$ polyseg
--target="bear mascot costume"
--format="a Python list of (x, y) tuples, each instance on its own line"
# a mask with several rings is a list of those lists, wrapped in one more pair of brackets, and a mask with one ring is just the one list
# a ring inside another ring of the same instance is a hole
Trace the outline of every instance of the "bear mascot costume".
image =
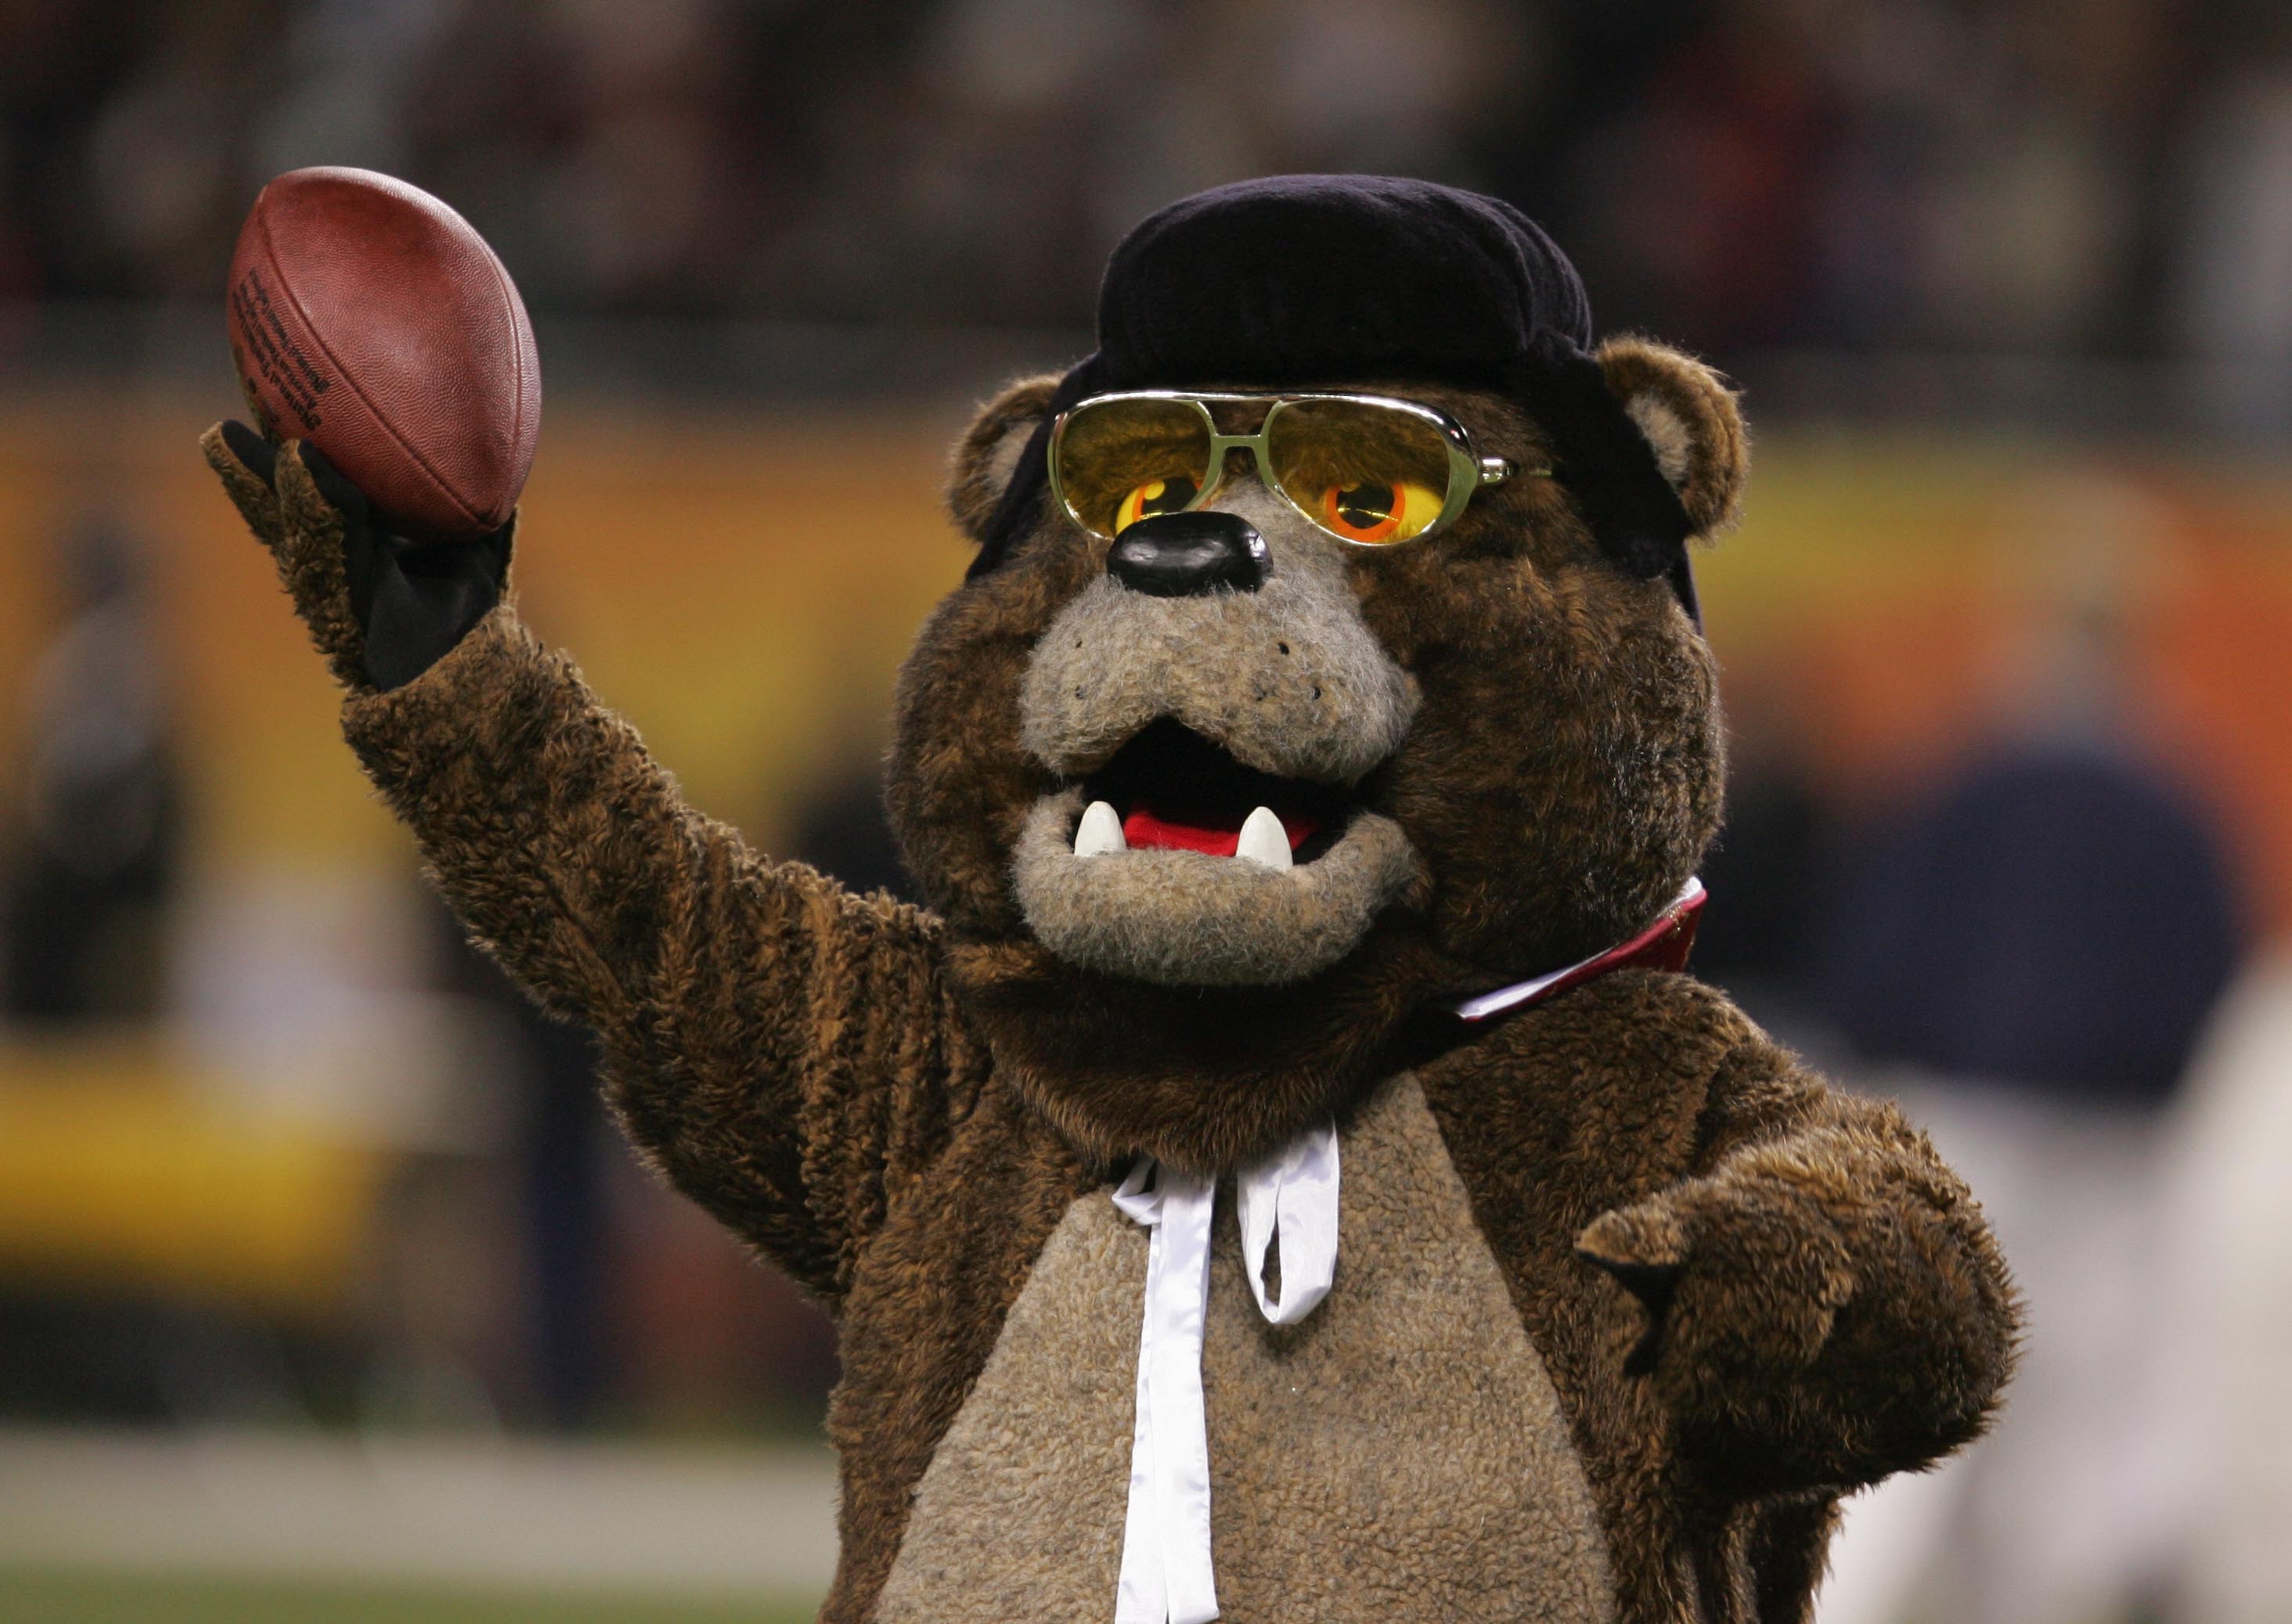
[(1686, 550), (1732, 518), (1747, 450), (1731, 393), (1697, 361), (1636, 338), (1595, 342), (1581, 283), (1540, 229), (1501, 202), (1416, 181), (1289, 176), (1207, 191), (1147, 219), (1109, 263), (1094, 353), (1062, 376), (1021, 381), (986, 406), (954, 453), (950, 508), (978, 551), (904, 663), (886, 794), (925, 909), (849, 892), (695, 811), (634, 733), (520, 618), (507, 583), (512, 526), (481, 544), (407, 541), (311, 447), (219, 424), (204, 445), (342, 687), (347, 741), (470, 931), (543, 1003), (598, 1033), (617, 1119), (660, 1173), (822, 1301), (840, 1327), (841, 1559), (827, 1620), (1804, 1620), (1843, 1494), (1972, 1440), (1997, 1406), (2017, 1332), (2013, 1286), (1969, 1192), (1892, 1108), (1834, 1091), (1683, 966), (1723, 797), (1723, 728)]

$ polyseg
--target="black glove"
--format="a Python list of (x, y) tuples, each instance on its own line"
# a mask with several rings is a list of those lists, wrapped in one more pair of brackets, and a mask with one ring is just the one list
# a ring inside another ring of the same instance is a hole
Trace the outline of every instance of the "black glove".
[[(506, 578), (515, 519), (485, 537), (426, 543), (393, 534), (359, 489), (311, 444), (300, 441), (296, 451), (311, 484), (340, 519), (342, 572), (351, 614), (361, 632), (360, 661), (368, 682), (385, 691), (412, 681), (449, 651), (500, 601)], [(245, 424), (230, 421), (220, 425), (221, 439), (242, 470), (276, 493), (279, 449)]]

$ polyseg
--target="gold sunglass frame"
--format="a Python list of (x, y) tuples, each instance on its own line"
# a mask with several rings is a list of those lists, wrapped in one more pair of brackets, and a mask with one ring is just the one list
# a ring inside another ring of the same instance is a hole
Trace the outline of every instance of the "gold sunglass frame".
[[(1224, 471), (1231, 451), (1247, 449), (1260, 484), (1325, 536), (1345, 546), (1375, 551), (1411, 544), (1438, 535), (1463, 514), (1475, 491), (1516, 476), (1550, 477), (1548, 467), (1522, 470), (1506, 458), (1478, 455), (1468, 431), (1449, 414), (1421, 403), (1393, 397), (1359, 392), (1211, 391), (1137, 390), (1090, 396), (1059, 414), (1053, 423), (1047, 458), (1048, 482), (1061, 511), (1085, 533), (1110, 541), (1112, 535), (1086, 520), (1069, 498), (1061, 475), (1062, 445), (1070, 421), (1092, 409), (1130, 400), (1189, 405), (1200, 418), (1211, 441), (1200, 489), (1179, 513), (1205, 507), (1228, 483)], [(1341, 402), (1393, 411), (1429, 424), (1440, 434), (1449, 454), (1449, 480), (1441, 510), (1424, 529), (1400, 542), (1363, 541), (1336, 532), (1285, 491), (1271, 469), (1268, 437), (1282, 412), (1294, 405)], [(1222, 432), (1210, 408), (1215, 404), (1267, 402), (1267, 409), (1254, 434), (1230, 434)]]

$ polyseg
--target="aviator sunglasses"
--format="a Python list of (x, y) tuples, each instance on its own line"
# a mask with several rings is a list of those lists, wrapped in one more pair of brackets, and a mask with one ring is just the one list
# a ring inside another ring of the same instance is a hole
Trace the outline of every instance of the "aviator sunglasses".
[[(1499, 483), (1521, 471), (1505, 458), (1478, 456), (1465, 428), (1443, 411), (1406, 399), (1358, 393), (1260, 394), (1139, 390), (1093, 396), (1057, 416), (1047, 457), (1050, 487), (1069, 517), (1092, 535), (1109, 540), (1139, 519), (1201, 508), (1223, 487), (1229, 453), (1248, 450), (1261, 482), (1324, 534), (1353, 546), (1384, 546), (1433, 535), (1457, 519), (1478, 487)], [(1255, 433), (1221, 432), (1212, 405), (1263, 402), (1266, 408)], [(1550, 469), (1537, 468), (1529, 477), (1549, 477)]]

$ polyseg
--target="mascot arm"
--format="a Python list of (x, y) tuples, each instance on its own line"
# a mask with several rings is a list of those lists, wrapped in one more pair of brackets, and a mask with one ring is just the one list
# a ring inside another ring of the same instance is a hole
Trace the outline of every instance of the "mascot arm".
[[(800, 864), (773, 863), (747, 851), (733, 832), (691, 809), (626, 722), (596, 701), (567, 658), (543, 647), (499, 594), (453, 588), (401, 622), (399, 645), (442, 644), (433, 658), (394, 685), (377, 680), (367, 615), (391, 588), (356, 605), (343, 560), (358, 559), (364, 503), (312, 454), (291, 446), (271, 460), (214, 430), (205, 450), (257, 536), (270, 548), (299, 613), (345, 689), (344, 731), (363, 768), (417, 840), (444, 896), (470, 930), (542, 1004), (591, 1025), (602, 1040), (613, 1103), (634, 1139), (680, 1188), (832, 1304), (889, 1200), (932, 1157), (987, 1070), (943, 984), (936, 920), (880, 896), (859, 897)], [(441, 622), (475, 605), (475, 623), (448, 638)]]
[(1578, 1252), (1613, 1274), (1646, 1306), (1650, 1325), (1631, 1368), (1651, 1379), (1673, 1419), (1680, 1449), (1726, 1491), (1744, 1498), (1815, 1488), (1842, 1490), (1926, 1463), (1974, 1438), (1987, 1424), (2013, 1361), (2019, 1310), (2000, 1253), (1968, 1189), (1892, 1106), (1836, 1092), (1762, 1040), (1739, 1049), (1713, 1081), (1694, 1176), (1594, 1220), (1578, 1238)]

